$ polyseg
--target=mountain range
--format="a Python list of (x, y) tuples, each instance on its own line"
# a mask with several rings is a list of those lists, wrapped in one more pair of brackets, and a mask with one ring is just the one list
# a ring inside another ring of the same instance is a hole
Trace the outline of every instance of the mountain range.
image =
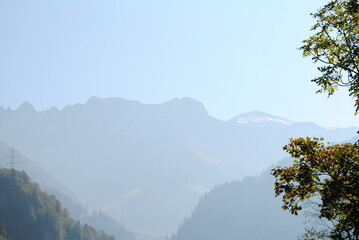
[(93, 96), (84, 104), (69, 105), (60, 110), (54, 107), (44, 111), (36, 111), (30, 103), (26, 102), (15, 110), (0, 108), (0, 140), (14, 145), (48, 172), (63, 185), (77, 196), (80, 201), (87, 204), (89, 208), (102, 210), (135, 231), (144, 239), (156, 239), (160, 236), (174, 232), (185, 217), (189, 215), (200, 197), (215, 186), (224, 182), (241, 179), (246, 176), (259, 174), (272, 164), (286, 156), (282, 149), (289, 137), (312, 136), (325, 137), (328, 142), (344, 141), (355, 136), (356, 128), (324, 128), (312, 123), (298, 123), (257, 111), (239, 115), (227, 121), (223, 121), (209, 116), (203, 104), (190, 98), (174, 99), (162, 104), (144, 104), (119, 98), (110, 98), (102, 99)]

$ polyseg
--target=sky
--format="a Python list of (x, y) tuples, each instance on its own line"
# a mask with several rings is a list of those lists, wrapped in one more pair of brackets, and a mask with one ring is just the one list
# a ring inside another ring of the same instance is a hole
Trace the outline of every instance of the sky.
[(315, 94), (318, 87), (309, 80), (320, 75), (310, 58), (303, 58), (300, 51), (301, 41), (310, 36), (310, 27), (314, 22), (310, 15), (326, 2), (322, 0), (291, 1), (287, 0), (260, 0), (254, 1), (230, 0), (26, 0), (0, 0), (0, 105), (14, 109), (27, 100), (38, 110), (44, 110), (52, 106), (63, 107), (69, 104), (84, 103), (92, 96), (103, 97), (119, 97), (144, 103), (162, 103), (177, 97), (190, 97), (203, 103), (210, 115), (223, 120), (227, 120), (241, 113), (258, 110), (296, 121), (310, 121), (328, 127), (359, 126), (358, 117), (354, 116), (354, 100), (349, 97), (345, 88), (329, 99), (323, 94)]

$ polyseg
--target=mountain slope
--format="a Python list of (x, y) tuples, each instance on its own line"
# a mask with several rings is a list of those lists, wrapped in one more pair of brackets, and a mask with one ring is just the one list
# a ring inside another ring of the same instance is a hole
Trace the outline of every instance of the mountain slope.
[(274, 199), (274, 180), (268, 171), (257, 177), (248, 177), (242, 180), (224, 184), (216, 187), (199, 201), (191, 216), (185, 220), (172, 240), (216, 240), (220, 239), (233, 240), (255, 240), (270, 239), (283, 240), (294, 239), (301, 234), (304, 228), (303, 223), (303, 217), (298, 216), (294, 216), (289, 213), (282, 210), (280, 199)]
[(8, 146), (4, 143), (0, 141), (0, 168), (6, 168), (10, 167), (10, 157), (12, 150), (15, 161), (15, 166), (17, 170), (25, 171), (30, 177), (32, 179), (40, 185), (40, 187), (48, 193), (56, 196), (56, 198), (60, 200), (61, 204), (69, 211), (69, 215), (76, 220), (79, 220), (83, 223), (87, 223), (116, 237), (117, 240), (135, 240), (136, 238), (134, 234), (122, 225), (118, 225), (112, 218), (106, 215), (96, 213), (88, 214), (84, 217), (86, 210), (81, 205), (75, 196), (66, 188), (56, 180), (53, 177), (37, 164), (23, 155), (17, 150)]
[(82, 213), (74, 210), (79, 207), (79, 201), (73, 193), (60, 183), (38, 164), (26, 157), (22, 154), (16, 149), (7, 145), (3, 142), (0, 141), (0, 168), (10, 168), (11, 157), (11, 153), (13, 150), (14, 160), (15, 162), (14, 167), (18, 170), (22, 171), (26, 171), (29, 176), (36, 182), (46, 191), (57, 196), (62, 202), (68, 203), (67, 208), (74, 211), (72, 216), (78, 216)]
[(26, 173), (7, 169), (0, 169), (0, 234), (3, 239), (16, 240), (48, 240), (52, 239), (61, 240), (114, 240), (114, 238), (106, 235), (104, 232), (98, 232), (93, 228), (87, 225), (82, 226), (69, 217), (67, 210), (62, 208), (61, 204), (54, 196), (50, 196), (40, 190), (40, 187), (36, 184), (31, 182)]

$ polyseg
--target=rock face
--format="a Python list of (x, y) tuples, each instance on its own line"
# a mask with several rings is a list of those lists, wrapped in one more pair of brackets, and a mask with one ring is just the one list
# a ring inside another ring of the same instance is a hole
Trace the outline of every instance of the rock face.
[(125, 222), (128, 227), (144, 234), (161, 234), (174, 232), (185, 216), (189, 216), (191, 210), (203, 193), (217, 184), (262, 172), (270, 165), (286, 156), (281, 149), (289, 137), (310, 136), (323, 136), (328, 141), (340, 141), (353, 137), (357, 131), (353, 128), (341, 129), (325, 129), (312, 123), (297, 123), (263, 113), (257, 112), (241, 115), (229, 121), (221, 121), (210, 116), (202, 104), (190, 98), (176, 99), (160, 104), (143, 104), (118, 98), (99, 99), (93, 96), (85, 105), (78, 104), (66, 107), (61, 110), (54, 108), (41, 112), (34, 110), (29, 103), (25, 103), (15, 111), (0, 109), (0, 140), (13, 144), (25, 154), (49, 172), (64, 185), (78, 196), (81, 201), (88, 204), (90, 208), (101, 209), (112, 216), (116, 217), (119, 222)]

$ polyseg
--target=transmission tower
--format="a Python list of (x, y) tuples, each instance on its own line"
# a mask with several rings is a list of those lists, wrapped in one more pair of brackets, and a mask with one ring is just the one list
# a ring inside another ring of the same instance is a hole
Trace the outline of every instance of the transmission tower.
[(12, 148), (8, 150), (10, 154), (6, 157), (11, 160), (10, 161), (8, 164), (9, 166), (10, 164), (10, 169), (15, 170), (16, 163), (16, 159), (18, 156), (17, 157), (15, 150), (13, 145)]

